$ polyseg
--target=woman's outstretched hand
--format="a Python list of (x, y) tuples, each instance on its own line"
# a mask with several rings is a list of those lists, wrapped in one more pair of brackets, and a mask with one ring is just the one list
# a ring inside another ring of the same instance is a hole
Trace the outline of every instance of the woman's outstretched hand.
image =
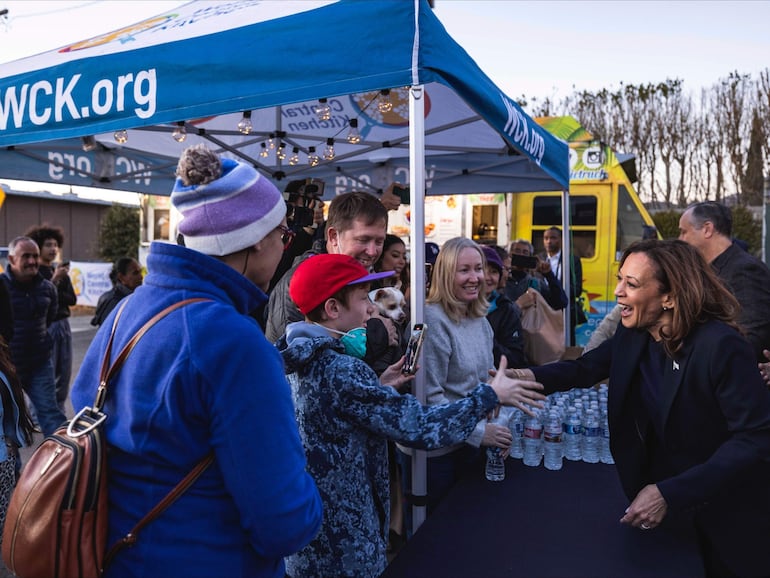
[[(546, 397), (539, 390), (543, 390), (543, 385), (535, 381), (532, 372), (528, 370), (507, 370), (507, 360), (505, 356), (501, 356), (500, 364), (489, 384), (496, 392), (501, 404), (516, 407), (520, 409), (530, 416), (535, 416), (531, 408), (543, 408), (541, 401)], [(531, 378), (525, 379), (511, 376), (509, 371), (529, 371)]]

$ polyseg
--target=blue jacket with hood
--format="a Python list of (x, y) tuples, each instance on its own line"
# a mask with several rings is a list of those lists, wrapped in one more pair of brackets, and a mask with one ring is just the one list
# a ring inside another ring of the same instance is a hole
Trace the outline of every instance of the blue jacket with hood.
[(310, 544), (287, 561), (288, 574), (293, 578), (338, 577), (372, 578), (380, 575), (387, 564), (386, 552), (390, 502), (389, 491), (387, 439), (420, 449), (434, 449), (462, 442), (470, 435), (479, 420), (497, 405), (498, 397), (490, 386), (482, 383), (458, 402), (429, 407), (421, 405), (412, 394), (401, 395), (395, 388), (381, 384), (375, 372), (361, 360), (344, 354), (344, 346), (321, 327), (307, 322), (295, 322), (287, 326), (286, 335), (276, 343), (283, 356), (294, 396), (300, 432), (307, 451), (308, 469), (316, 481), (324, 503), (323, 527)]

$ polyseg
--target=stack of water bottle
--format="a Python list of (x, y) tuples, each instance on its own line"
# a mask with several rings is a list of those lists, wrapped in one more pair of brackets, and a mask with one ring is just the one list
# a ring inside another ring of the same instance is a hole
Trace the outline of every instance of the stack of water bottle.
[[(558, 470), (562, 468), (564, 457), (568, 460), (610, 464), (614, 463), (609, 446), (609, 432), (607, 418), (607, 384), (601, 384), (597, 387), (585, 389), (573, 389), (567, 392), (559, 392), (549, 395), (542, 409), (534, 409), (535, 417), (529, 416), (519, 409), (503, 408), (496, 423), (508, 423), (513, 437), (510, 453), (511, 458), (523, 459), (524, 465), (536, 467), (543, 463), (548, 470)], [(498, 449), (487, 448), (487, 479), (498, 481), (504, 479), (504, 465)]]

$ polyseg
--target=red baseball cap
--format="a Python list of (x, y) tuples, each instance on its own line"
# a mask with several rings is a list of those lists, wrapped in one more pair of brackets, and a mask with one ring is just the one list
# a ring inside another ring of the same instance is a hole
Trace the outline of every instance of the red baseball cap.
[(295, 271), (290, 281), (289, 292), (291, 298), (303, 314), (307, 314), (323, 303), (345, 286), (364, 283), (394, 275), (395, 271), (382, 272), (370, 274), (355, 258), (341, 254), (320, 254), (309, 257), (301, 263)]

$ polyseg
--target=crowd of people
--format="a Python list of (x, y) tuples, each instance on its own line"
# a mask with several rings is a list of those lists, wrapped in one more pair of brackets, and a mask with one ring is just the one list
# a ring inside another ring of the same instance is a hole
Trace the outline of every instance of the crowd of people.
[[(680, 241), (643, 240), (625, 249), (615, 292), (618, 302), (599, 339), (576, 360), (536, 365), (528, 358), (523, 320), (538, 305), (565, 312), (570, 336), (583, 321), (581, 260), (576, 256), (564, 267), (561, 231), (555, 227), (544, 230), (540, 255), (528, 239), (516, 239), (507, 249), (459, 237), (425, 245), (426, 287), (410, 285), (410, 249), (402, 238), (388, 234), (388, 213), (401, 202), (390, 186), (380, 197), (362, 192), (340, 194), (324, 208), (321, 183), (295, 181), (284, 196), (252, 166), (220, 157), (200, 144), (183, 152), (170, 201), (182, 214), (177, 244), (152, 243), (144, 279), (138, 261), (126, 257), (114, 265), (113, 289), (101, 298), (92, 324), (100, 326), (71, 389), (74, 410), (91, 404), (102, 356), (110, 341), (118, 351), (146, 321), (169, 304), (198, 296), (202, 301), (176, 311), (153, 327), (153, 338), (141, 340), (111, 388), (105, 407), (109, 462), (109, 542), (124, 534), (204, 456), (213, 451), (216, 463), (128, 549), (122, 550), (105, 570), (104, 576), (378, 576), (409, 533), (412, 449), (427, 450), (427, 512), (429, 516), (460, 478), (482, 468), (482, 448), (510, 448), (511, 429), (491, 419), (501, 404), (534, 413), (547, 393), (610, 380), (609, 420), (612, 451), (630, 505), (621, 521), (646, 532), (683, 519), (694, 527), (708, 576), (770, 576), (762, 545), (770, 536), (770, 394), (762, 377), (770, 381), (769, 269), (732, 243), (730, 211), (716, 203), (698, 203), (682, 214)], [(55, 262), (64, 241), (61, 230), (43, 225), (10, 243), (10, 266), (1, 283), (0, 306), (14, 314), (1, 328), (10, 349), (0, 348), (4, 434), (10, 448), (0, 470), (0, 494), (11, 490), (15, 448), (28, 441), (35, 416), (46, 435), (64, 421), (60, 399), (68, 397), (72, 341), (66, 323), (73, 300), (65, 263)], [(424, 406), (410, 393), (414, 375), (403, 371), (415, 291), (423, 292), (425, 333), (421, 365), (427, 392)], [(29, 415), (21, 391), (28, 394), (35, 415)], [(127, 300), (116, 325), (115, 305)]]

